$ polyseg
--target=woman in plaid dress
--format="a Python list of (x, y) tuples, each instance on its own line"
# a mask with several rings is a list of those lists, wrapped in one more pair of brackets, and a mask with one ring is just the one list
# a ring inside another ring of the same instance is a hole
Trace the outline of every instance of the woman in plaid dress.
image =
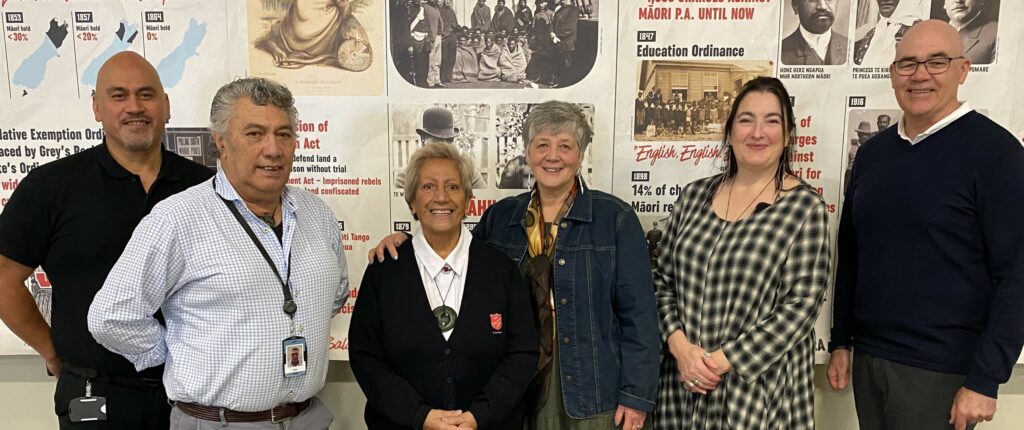
[(723, 152), (728, 163), (722, 174), (688, 183), (673, 208), (654, 273), (662, 335), (668, 349), (661, 362), (658, 402), (654, 417), (656, 429), (741, 429), (788, 430), (813, 429), (813, 358), (812, 327), (822, 303), (830, 265), (826, 209), (821, 196), (794, 174), (787, 160), (792, 147), (795, 122), (787, 91), (778, 79), (761, 77), (748, 82), (739, 92), (726, 123)]

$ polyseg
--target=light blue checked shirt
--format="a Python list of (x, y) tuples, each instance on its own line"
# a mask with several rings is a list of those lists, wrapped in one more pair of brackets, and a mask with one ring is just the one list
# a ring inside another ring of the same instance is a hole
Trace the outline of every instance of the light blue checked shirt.
[[(315, 395), (324, 385), (327, 370), (330, 321), (344, 302), (348, 289), (347, 268), (336, 218), (324, 202), (306, 191), (287, 186), (282, 195), (283, 235), (280, 243), (272, 229), (248, 210), (221, 170), (214, 178), (160, 202), (142, 221), (92, 304), (88, 318), (89, 330), (100, 344), (130, 360), (139, 370), (165, 363), (164, 382), (169, 399), (242, 411), (263, 411), (282, 403), (302, 401)], [(284, 301), (281, 286), (267, 262), (220, 198), (230, 200), (242, 214), (288, 282), (298, 309), (294, 316), (294, 325), (282, 309)], [(305, 376), (284, 378), (282, 341), (293, 334), (306, 337), (308, 361)], [(152, 315), (160, 308), (166, 320), (166, 329)]]

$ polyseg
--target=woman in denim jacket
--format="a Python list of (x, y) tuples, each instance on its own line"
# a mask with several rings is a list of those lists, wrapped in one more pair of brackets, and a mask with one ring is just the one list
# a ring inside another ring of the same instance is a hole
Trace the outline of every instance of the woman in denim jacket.
[[(533, 408), (528, 429), (643, 429), (647, 413), (653, 410), (656, 396), (660, 343), (650, 264), (645, 239), (639, 220), (628, 204), (609, 194), (588, 188), (578, 174), (593, 131), (579, 106), (556, 100), (533, 106), (523, 126), (526, 157), (536, 181), (532, 191), (501, 200), (486, 210), (472, 235), (502, 250), (518, 264), (529, 286), (541, 333), (539, 369), (529, 393)], [(385, 248), (397, 259), (394, 247), (406, 239), (405, 234), (397, 233), (385, 238), (372, 253), (382, 260)]]

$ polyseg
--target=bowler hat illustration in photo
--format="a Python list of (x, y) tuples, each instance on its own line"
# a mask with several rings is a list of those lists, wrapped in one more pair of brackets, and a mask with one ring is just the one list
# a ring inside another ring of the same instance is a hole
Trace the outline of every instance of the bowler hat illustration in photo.
[(429, 136), (440, 139), (453, 139), (458, 135), (460, 130), (454, 126), (454, 121), (452, 113), (447, 108), (437, 107), (432, 107), (424, 111), (422, 118), (422, 128), (419, 128), (415, 131), (423, 138)]

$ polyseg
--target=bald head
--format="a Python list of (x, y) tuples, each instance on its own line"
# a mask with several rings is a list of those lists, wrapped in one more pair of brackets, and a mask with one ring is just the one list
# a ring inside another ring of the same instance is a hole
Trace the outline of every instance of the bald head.
[(108, 149), (113, 153), (120, 151), (159, 151), (159, 143), (164, 133), (164, 127), (169, 119), (169, 102), (156, 70), (145, 58), (132, 51), (124, 51), (111, 56), (101, 67), (97, 76), (97, 83), (93, 100), (93, 108), (95, 119), (103, 124)]
[(135, 73), (147, 75), (155, 82), (162, 94), (163, 88), (156, 70), (144, 57), (133, 51), (122, 51), (110, 57), (101, 67), (98, 72), (97, 79), (97, 91), (105, 88), (118, 78), (124, 71), (129, 70)]
[(903, 122), (908, 135), (912, 137), (926, 129), (957, 109), (960, 105), (957, 95), (959, 85), (964, 83), (970, 69), (970, 61), (964, 57), (964, 49), (958, 32), (946, 22), (935, 20), (918, 22), (908, 30), (897, 48), (894, 65), (890, 67), (890, 78), (897, 102), (904, 113)]
[(908, 51), (919, 49), (922, 45), (926, 45), (932, 49), (938, 49), (951, 58), (963, 55), (964, 49), (960, 36), (956, 29), (946, 22), (934, 19), (919, 22), (912, 26), (904, 35), (903, 39), (897, 48), (895, 60), (908, 59)]

